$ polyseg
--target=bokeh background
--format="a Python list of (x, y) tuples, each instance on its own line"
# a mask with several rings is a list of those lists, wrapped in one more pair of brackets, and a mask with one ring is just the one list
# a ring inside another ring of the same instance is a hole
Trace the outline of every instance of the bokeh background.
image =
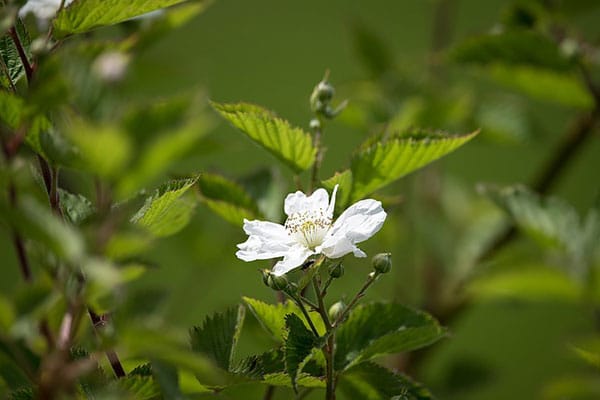
[[(585, 368), (573, 354), (569, 345), (595, 331), (592, 310), (571, 296), (529, 296), (478, 282), (501, 271), (517, 271), (547, 264), (546, 256), (531, 240), (519, 238), (483, 263), (474, 261), (485, 240), (503, 224), (501, 213), (475, 190), (479, 183), (531, 183), (584, 109), (533, 98), (497, 83), (476, 69), (446, 61), (444, 52), (467, 38), (500, 29), (515, 5), (529, 2), (460, 0), (351, 1), (347, 0), (284, 2), (273, 0), (238, 1), (218, 0), (191, 22), (161, 38), (136, 57), (118, 91), (123, 101), (147, 101), (194, 91), (220, 102), (248, 101), (268, 107), (297, 125), (307, 127), (311, 116), (308, 99), (312, 89), (328, 69), (337, 92), (335, 100), (350, 99), (349, 109), (325, 127), (324, 142), (327, 149), (321, 177), (326, 178), (348, 164), (352, 150), (371, 133), (384, 128), (389, 121), (460, 133), (482, 128), (482, 133), (474, 141), (426, 169), (410, 175), (381, 193), (391, 214), (380, 234), (362, 246), (369, 255), (389, 250), (394, 256), (394, 269), (369, 292), (366, 300), (391, 300), (439, 311), (439, 302), (461, 303), (461, 308), (441, 317), (450, 330), (449, 337), (414, 358), (396, 357), (384, 362), (401, 369), (410, 364), (409, 372), (442, 399), (542, 399), (550, 383)], [(191, 223), (181, 233), (158, 242), (145, 257), (159, 265), (126, 290), (131, 294), (151, 288), (164, 293), (161, 313), (168, 322), (183, 329), (201, 322), (206, 315), (240, 302), (242, 295), (274, 302), (274, 293), (263, 285), (257, 269), (269, 266), (265, 262), (245, 263), (235, 258), (235, 244), (246, 240), (242, 230), (199, 206)], [(235, 179), (266, 169), (277, 176), (281, 198), (294, 187), (290, 175), (271, 157), (214, 114), (215, 128), (187, 157), (172, 169), (173, 175), (210, 170)], [(592, 205), (599, 191), (600, 142), (597, 130), (560, 174), (551, 191), (584, 212)], [(583, 38), (600, 39), (600, 7), (580, 0), (581, 11), (568, 14), (568, 22)], [(367, 262), (347, 259), (345, 275), (332, 290), (332, 299), (353, 295), (370, 269)], [(1, 265), (0, 291), (13, 291), (19, 281), (15, 256), (5, 231), (0, 231)], [(270, 342), (250, 315), (243, 330), (240, 356), (268, 349)], [(260, 398), (261, 389), (244, 388), (249, 398)], [(482, 103), (492, 109), (490, 118), (479, 108)], [(281, 390), (278, 399), (288, 396)]]

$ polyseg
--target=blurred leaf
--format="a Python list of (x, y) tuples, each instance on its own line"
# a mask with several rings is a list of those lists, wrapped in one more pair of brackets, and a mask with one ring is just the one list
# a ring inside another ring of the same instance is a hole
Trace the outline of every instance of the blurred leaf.
[(363, 362), (343, 372), (339, 380), (339, 387), (342, 392), (346, 393), (349, 398), (364, 400), (386, 400), (390, 399), (413, 400), (432, 400), (433, 397), (429, 391), (405, 376), (391, 371), (379, 365), (369, 362)]
[[(252, 313), (257, 319), (261, 325), (275, 340), (280, 341), (284, 339), (284, 331), (286, 315), (293, 313), (306, 322), (303, 315), (296, 305), (289, 301), (282, 303), (278, 303), (274, 305), (265, 303), (261, 301), (246, 297), (242, 297), (243, 301), (245, 302)], [(319, 334), (323, 334), (325, 329), (318, 313), (310, 311), (310, 314)]]
[(159, 136), (144, 147), (140, 157), (128, 172), (124, 176), (118, 187), (117, 191), (120, 197), (124, 197), (129, 195), (150, 182), (155, 178), (163, 173), (175, 162), (180, 160), (192, 151), (195, 145), (207, 132), (210, 124), (206, 118), (197, 117), (176, 129), (172, 128)]
[(25, 103), (23, 99), (7, 91), (0, 91), (0, 120), (7, 126), (12, 129), (18, 128), (22, 121), (25, 108)]
[(300, 128), (292, 127), (287, 121), (277, 117), (270, 111), (256, 105), (244, 103), (232, 104), (217, 103), (213, 102), (212, 105), (222, 116), (247, 135), (255, 142), (266, 149), (297, 173), (307, 169), (313, 164), (317, 150), (313, 146), (311, 136)]
[(96, 212), (95, 208), (89, 199), (80, 194), (73, 194), (59, 188), (58, 191), (60, 202), (60, 206), (64, 215), (67, 220), (76, 225), (79, 225)]
[(188, 190), (196, 184), (197, 178), (190, 178), (188, 179), (175, 180), (161, 186), (153, 195), (146, 199), (144, 206), (131, 218), (132, 222), (146, 229), (151, 233), (158, 237), (168, 236), (176, 233), (182, 229), (189, 221), (195, 205), (194, 201), (183, 197)]
[(542, 400), (561, 400), (565, 399), (572, 400), (596, 400), (600, 395), (600, 380), (597, 375), (582, 375), (580, 376), (571, 376), (553, 379), (544, 389), (542, 395)]
[(78, 0), (59, 11), (53, 21), (54, 33), (58, 37), (85, 32), (98, 27), (115, 24), (149, 12), (183, 2), (184, 0), (130, 0), (126, 2), (119, 0)]
[(21, 388), (14, 391), (13, 391), (8, 395), (7, 400), (33, 400), (35, 399), (34, 392), (33, 388), (29, 387), (25, 388)]
[(202, 196), (202, 201), (214, 212), (219, 215), (227, 221), (238, 226), (242, 225), (244, 219), (262, 219), (256, 203), (245, 190), (234, 182), (215, 174), (203, 174), (199, 177), (198, 182)]
[(556, 300), (574, 302), (580, 301), (583, 294), (582, 288), (580, 287), (562, 271), (550, 267), (540, 266), (531, 267), (523, 266), (515, 270), (504, 271), (497, 273), (489, 274), (474, 281), (469, 289), (477, 298), (485, 300), (495, 300), (504, 298), (519, 299), (527, 301), (545, 301)]
[(335, 208), (336, 212), (338, 212), (345, 209), (348, 204), (349, 206), (350, 198), (352, 193), (352, 189), (353, 179), (351, 170), (345, 170), (341, 172), (337, 172), (330, 178), (321, 182), (324, 188), (328, 190), (331, 193), (336, 185), (339, 185), (338, 190), (336, 197), (336, 201)]
[(557, 198), (551, 197), (541, 197), (523, 186), (518, 185), (501, 188), (490, 186), (481, 186), (480, 190), (492, 200), (509, 215), (520, 229), (544, 246), (557, 247), (568, 249), (581, 239), (580, 219), (574, 208), (567, 203)]
[(567, 71), (572, 69), (575, 65), (573, 61), (564, 55), (553, 41), (537, 32), (525, 30), (514, 30), (496, 34), (477, 36), (468, 39), (454, 48), (450, 54), (451, 59), (460, 63), (466, 63), (484, 65), (496, 64), (515, 65), (523, 65), (560, 71)]
[(548, 101), (567, 106), (589, 109), (593, 107), (594, 103), (593, 98), (582, 81), (577, 75), (570, 73), (564, 73), (527, 66), (513, 66), (495, 65), (490, 67), (489, 72), (493, 79), (507, 86), (518, 90), (534, 98), (544, 101)]
[(0, 332), (6, 332), (12, 325), (14, 321), (15, 317), (15, 312), (13, 306), (9, 300), (2, 296), (0, 296)]
[(0, 215), (3, 215), (11, 221), (15, 228), (25, 236), (35, 240), (40, 244), (51, 251), (59, 257), (70, 262), (76, 263), (82, 259), (85, 250), (82, 236), (72, 226), (68, 225), (50, 211), (47, 207), (40, 205), (37, 201), (32, 198), (23, 198), (20, 202), (18, 210), (13, 209), (4, 211), (0, 202)]
[(138, 357), (153, 360), (152, 370), (156, 373), (154, 361), (159, 361), (170, 364), (177, 368), (185, 369), (195, 374), (201, 383), (209, 385), (218, 385), (223, 383), (225, 379), (224, 374), (214, 364), (209, 358), (190, 350), (188, 346), (182, 338), (165, 327), (152, 327), (130, 324), (124, 326), (120, 335), (120, 346), (126, 348), (131, 357)]
[(181, 400), (186, 399), (181, 392), (179, 385), (179, 380), (176, 368), (166, 363), (158, 361), (152, 361), (152, 367), (153, 375), (160, 388), (164, 398), (168, 399)]
[[(25, 69), (16, 46), (10, 34), (6, 32), (0, 39), (0, 71), (0, 81), (3, 87), (10, 90), (13, 85), (16, 85), (17, 81), (25, 75)], [(31, 42), (30, 38), (25, 26), (19, 17), (15, 19), (15, 31), (19, 39), (25, 53), (30, 62), (31, 57), (29, 49)]]
[(216, 313), (211, 317), (207, 317), (204, 321), (201, 327), (193, 327), (190, 331), (190, 338), (191, 346), (194, 351), (202, 353), (213, 359), (217, 365), (226, 371), (231, 371), (233, 360), (236, 345), (240, 335), (245, 315), (245, 308), (241, 305), (236, 308), (231, 308), (223, 313)]
[(287, 332), (287, 336), (284, 343), (284, 354), (286, 371), (291, 380), (292, 386), (296, 392), (297, 384), (296, 379), (302, 368), (311, 354), (313, 348), (317, 347), (318, 340), (312, 332), (307, 329), (303, 321), (296, 314), (289, 314), (285, 316), (285, 321)]
[(362, 23), (357, 22), (352, 25), (351, 33), (352, 32), (354, 48), (360, 59), (370, 72), (372, 76), (378, 78), (394, 68), (394, 62), (393, 57), (389, 49), (377, 35)]
[(111, 237), (105, 248), (105, 254), (109, 259), (118, 260), (126, 259), (137, 255), (146, 251), (150, 247), (153, 238), (144, 232), (133, 232), (121, 231), (123, 232), (118, 232)]
[(239, 182), (249, 194), (251, 198), (255, 199), (260, 214), (268, 220), (276, 220), (280, 218), (283, 205), (283, 199), (287, 191), (287, 186), (277, 168), (262, 168), (252, 173), (241, 178)]
[(380, 356), (414, 350), (432, 344), (445, 336), (446, 332), (433, 317), (423, 312), (414, 310), (396, 303), (371, 303), (358, 306), (352, 311), (347, 321), (342, 324), (336, 333), (337, 345), (335, 361), (335, 368), (340, 370)]
[(351, 162), (351, 168), (353, 180), (352, 201), (357, 201), (392, 182), (436, 160), (460, 147), (477, 135), (479, 130), (469, 134), (458, 136), (451, 136), (441, 133), (416, 132), (410, 135), (394, 136), (382, 141), (372, 139), (355, 154)]
[(49, 123), (42, 122), (38, 127), (39, 129), (32, 130), (26, 137), (26, 141), (32, 149), (45, 157), (52, 165), (69, 167), (80, 168), (82, 164), (81, 153), (74, 145), (59, 134), (51, 127)]
[(514, 144), (523, 142), (530, 137), (530, 129), (526, 106), (517, 97), (496, 97), (480, 102), (476, 112), (475, 119), (476, 123), (481, 129), (485, 138), (492, 138), (502, 143)]
[(124, 43), (124, 50), (128, 50), (134, 47), (138, 50), (147, 48), (153, 45), (167, 34), (172, 31), (182, 26), (206, 10), (212, 2), (211, 0), (197, 1), (188, 4), (183, 4), (178, 7), (174, 7), (166, 10), (165, 15), (157, 19), (146, 29), (136, 32), (131, 39)]
[(102, 177), (107, 179), (114, 178), (122, 174), (132, 155), (133, 147), (130, 139), (125, 132), (121, 130), (118, 126), (107, 125), (103, 126), (95, 126), (81, 120), (74, 123), (67, 130), (67, 135), (73, 144), (76, 146), (80, 153), (83, 168)]

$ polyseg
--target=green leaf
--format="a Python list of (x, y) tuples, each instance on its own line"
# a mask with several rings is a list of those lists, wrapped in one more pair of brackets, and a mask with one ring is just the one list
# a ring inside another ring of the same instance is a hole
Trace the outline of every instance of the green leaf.
[(527, 66), (516, 66), (494, 65), (487, 69), (491, 77), (500, 83), (506, 86), (520, 91), (532, 97), (543, 101), (547, 101), (563, 105), (586, 109), (592, 108), (594, 104), (593, 96), (590, 94), (582, 80), (574, 73), (567, 73)]
[(307, 329), (303, 321), (295, 314), (289, 314), (285, 316), (285, 321), (287, 332), (287, 336), (284, 345), (284, 354), (286, 371), (291, 380), (292, 387), (297, 391), (297, 383), (296, 379), (302, 368), (307, 361), (312, 352), (312, 349), (316, 347), (318, 342), (318, 338), (311, 331)]
[(82, 33), (98, 27), (116, 24), (131, 18), (156, 10), (180, 3), (186, 0), (131, 0), (124, 2), (120, 0), (75, 0), (68, 6), (62, 9), (56, 16), (53, 22), (55, 36), (61, 37), (70, 34)]
[(95, 208), (89, 199), (80, 194), (73, 194), (59, 188), (58, 191), (60, 202), (60, 206), (64, 215), (67, 220), (76, 225), (79, 225), (96, 212)]
[[(320, 388), (324, 388), (326, 385), (324, 378), (317, 377), (304, 373), (299, 373), (296, 377), (295, 382), (296, 387)], [(274, 386), (293, 387), (292, 381), (290, 378), (290, 376), (282, 372), (277, 373), (273, 373), (264, 375), (263, 382), (266, 384)]]
[(177, 369), (173, 366), (161, 361), (152, 361), (152, 369), (153, 375), (160, 388), (164, 398), (179, 400), (185, 399), (179, 386), (179, 379)]
[(600, 380), (598, 377), (597, 373), (590, 374), (588, 373), (574, 376), (567, 376), (553, 379), (543, 390), (542, 398), (546, 400), (561, 400), (565, 399), (574, 400), (590, 400), (600, 398)]
[(470, 38), (453, 49), (450, 54), (451, 59), (457, 62), (482, 65), (486, 65), (502, 63), (508, 65), (523, 65), (559, 71), (567, 71), (572, 69), (575, 65), (572, 59), (568, 58), (559, 48), (555, 42), (544, 36), (534, 31), (516, 30), (496, 34), (484, 35)]
[(159, 237), (168, 236), (176, 233), (185, 227), (189, 221), (195, 206), (195, 200), (183, 197), (186, 193), (196, 182), (198, 178), (191, 178), (172, 181), (160, 187), (151, 197), (147, 198), (143, 207), (132, 217), (130, 221), (146, 229), (154, 235)]
[(581, 225), (579, 216), (574, 208), (566, 202), (554, 197), (541, 197), (523, 186), (518, 185), (501, 188), (490, 186), (481, 186), (480, 191), (485, 194), (509, 215), (520, 229), (544, 246), (567, 249), (581, 239)]
[(367, 69), (368, 69), (372, 76), (377, 78), (381, 77), (387, 72), (394, 68), (394, 60), (391, 52), (388, 46), (378, 36), (362, 23), (354, 23), (352, 27), (353, 44), (356, 52)]
[[(252, 313), (255, 316), (262, 326), (275, 340), (280, 341), (284, 340), (284, 331), (286, 315), (293, 313), (306, 322), (300, 310), (296, 305), (289, 301), (282, 303), (278, 303), (274, 305), (268, 304), (261, 301), (246, 297), (243, 297), (243, 301), (245, 302)], [(325, 329), (318, 313), (310, 311), (310, 315), (320, 335), (324, 334)]]
[(348, 319), (342, 324), (337, 333), (337, 346), (335, 362), (335, 367), (339, 370), (384, 355), (410, 351), (432, 344), (445, 336), (446, 332), (433, 317), (421, 311), (417, 311), (395, 303), (370, 303), (359, 306), (353, 310)]
[(462, 146), (477, 135), (479, 130), (465, 135), (452, 136), (441, 133), (416, 132), (406, 135), (395, 135), (383, 141), (372, 139), (359, 150), (352, 159), (351, 168), (353, 180), (352, 201), (357, 201), (392, 182), (434, 161)]
[[(25, 69), (16, 46), (10, 34), (7, 31), (0, 39), (0, 82), (5, 89), (11, 89), (13, 85), (16, 85), (17, 81), (25, 75)], [(16, 18), (15, 26), (15, 30), (25, 53), (30, 63), (31, 56), (29, 49), (31, 42), (29, 35), (23, 23), (20, 18)]]
[(262, 216), (254, 199), (239, 185), (221, 176), (213, 174), (202, 174), (198, 180), (203, 202), (214, 212), (219, 215), (227, 221), (238, 226), (242, 225), (244, 219), (260, 219)]
[(116, 381), (118, 387), (136, 399), (153, 399), (158, 397), (161, 392), (161, 388), (152, 376), (142, 376), (135, 374), (131, 374)]
[(386, 400), (390, 399), (413, 400), (432, 400), (433, 397), (429, 391), (402, 374), (395, 373), (379, 365), (369, 362), (365, 362), (357, 365), (343, 372), (339, 380), (339, 388), (343, 392), (350, 398), (358, 400)]
[(133, 146), (130, 139), (126, 133), (122, 131), (119, 127), (110, 125), (100, 126), (95, 126), (83, 121), (77, 121), (70, 126), (66, 131), (67, 136), (79, 151), (83, 168), (104, 178), (110, 179), (120, 176), (129, 162), (133, 151)]
[(21, 98), (7, 91), (0, 91), (0, 120), (7, 126), (14, 130), (18, 128), (23, 119), (25, 108), (25, 101)]
[(202, 353), (213, 359), (218, 366), (227, 371), (231, 370), (236, 345), (240, 335), (245, 315), (245, 308), (241, 305), (236, 308), (231, 308), (223, 313), (217, 313), (212, 316), (205, 319), (201, 327), (193, 327), (190, 331), (190, 338), (191, 346), (194, 351)]
[(352, 190), (353, 179), (351, 170), (345, 170), (341, 172), (337, 172), (330, 178), (321, 182), (324, 188), (328, 190), (329, 193), (331, 193), (336, 185), (339, 185), (336, 197), (336, 202), (335, 206), (336, 212), (338, 212), (346, 208), (350, 201)]
[(505, 298), (529, 301), (557, 301), (577, 302), (582, 299), (583, 291), (581, 287), (562, 271), (546, 266), (520, 266), (514, 270), (488, 274), (472, 282), (469, 289), (479, 300), (496, 300)]
[(313, 164), (317, 150), (313, 146), (310, 134), (297, 127), (292, 127), (287, 121), (277, 117), (270, 111), (256, 105), (244, 103), (232, 104), (216, 103), (211, 104), (222, 116), (247, 135), (255, 142), (270, 152), (297, 173), (307, 169)]

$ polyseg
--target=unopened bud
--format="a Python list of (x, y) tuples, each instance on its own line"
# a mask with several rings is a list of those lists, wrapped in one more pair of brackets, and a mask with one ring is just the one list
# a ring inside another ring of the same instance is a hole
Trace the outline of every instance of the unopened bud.
[(344, 268), (341, 262), (330, 267), (329, 271), (329, 275), (333, 278), (339, 278), (344, 275)]
[(129, 56), (123, 53), (115, 51), (110, 51), (100, 55), (94, 62), (93, 69), (98, 76), (103, 80), (110, 83), (122, 80), (126, 73), (129, 62)]
[(311, 120), (309, 125), (311, 130), (317, 130), (321, 128), (321, 124), (319, 120), (316, 118), (315, 118)]
[(269, 284), (268, 280), (270, 275), (270, 271), (265, 269), (260, 271), (262, 276), (263, 283), (267, 286), (269, 286)]
[(310, 102), (312, 111), (318, 113), (323, 113), (327, 110), (335, 92), (334, 87), (325, 79), (317, 84), (314, 89), (310, 97)]
[(288, 281), (286, 276), (284, 275), (278, 276), (271, 274), (270, 273), (267, 279), (267, 285), (271, 288), (278, 291), (284, 290), (288, 285)]
[(342, 301), (338, 301), (331, 306), (328, 311), (329, 318), (333, 321), (337, 320), (342, 314), (346, 308), (346, 304)]
[(372, 259), (372, 264), (375, 271), (382, 274), (387, 273), (392, 269), (391, 253), (381, 253), (376, 255)]

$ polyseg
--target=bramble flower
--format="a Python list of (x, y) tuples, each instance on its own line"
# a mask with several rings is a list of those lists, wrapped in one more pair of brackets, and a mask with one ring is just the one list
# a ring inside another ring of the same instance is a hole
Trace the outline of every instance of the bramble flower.
[(244, 219), (243, 229), (249, 236), (246, 242), (239, 244), (236, 256), (244, 261), (262, 260), (282, 257), (284, 258), (276, 263), (272, 271), (274, 275), (282, 275), (302, 265), (310, 255), (322, 254), (331, 259), (339, 258), (351, 252), (357, 257), (366, 257), (365, 253), (355, 245), (368, 239), (381, 229), (387, 215), (380, 202), (372, 199), (361, 200), (349, 207), (333, 222), (333, 216), (337, 186), (336, 184), (329, 202), (329, 195), (325, 189), (319, 188), (308, 197), (300, 191), (287, 195), (284, 204), (284, 211), (288, 218), (284, 225), (271, 222), (255, 220), (251, 221)]

